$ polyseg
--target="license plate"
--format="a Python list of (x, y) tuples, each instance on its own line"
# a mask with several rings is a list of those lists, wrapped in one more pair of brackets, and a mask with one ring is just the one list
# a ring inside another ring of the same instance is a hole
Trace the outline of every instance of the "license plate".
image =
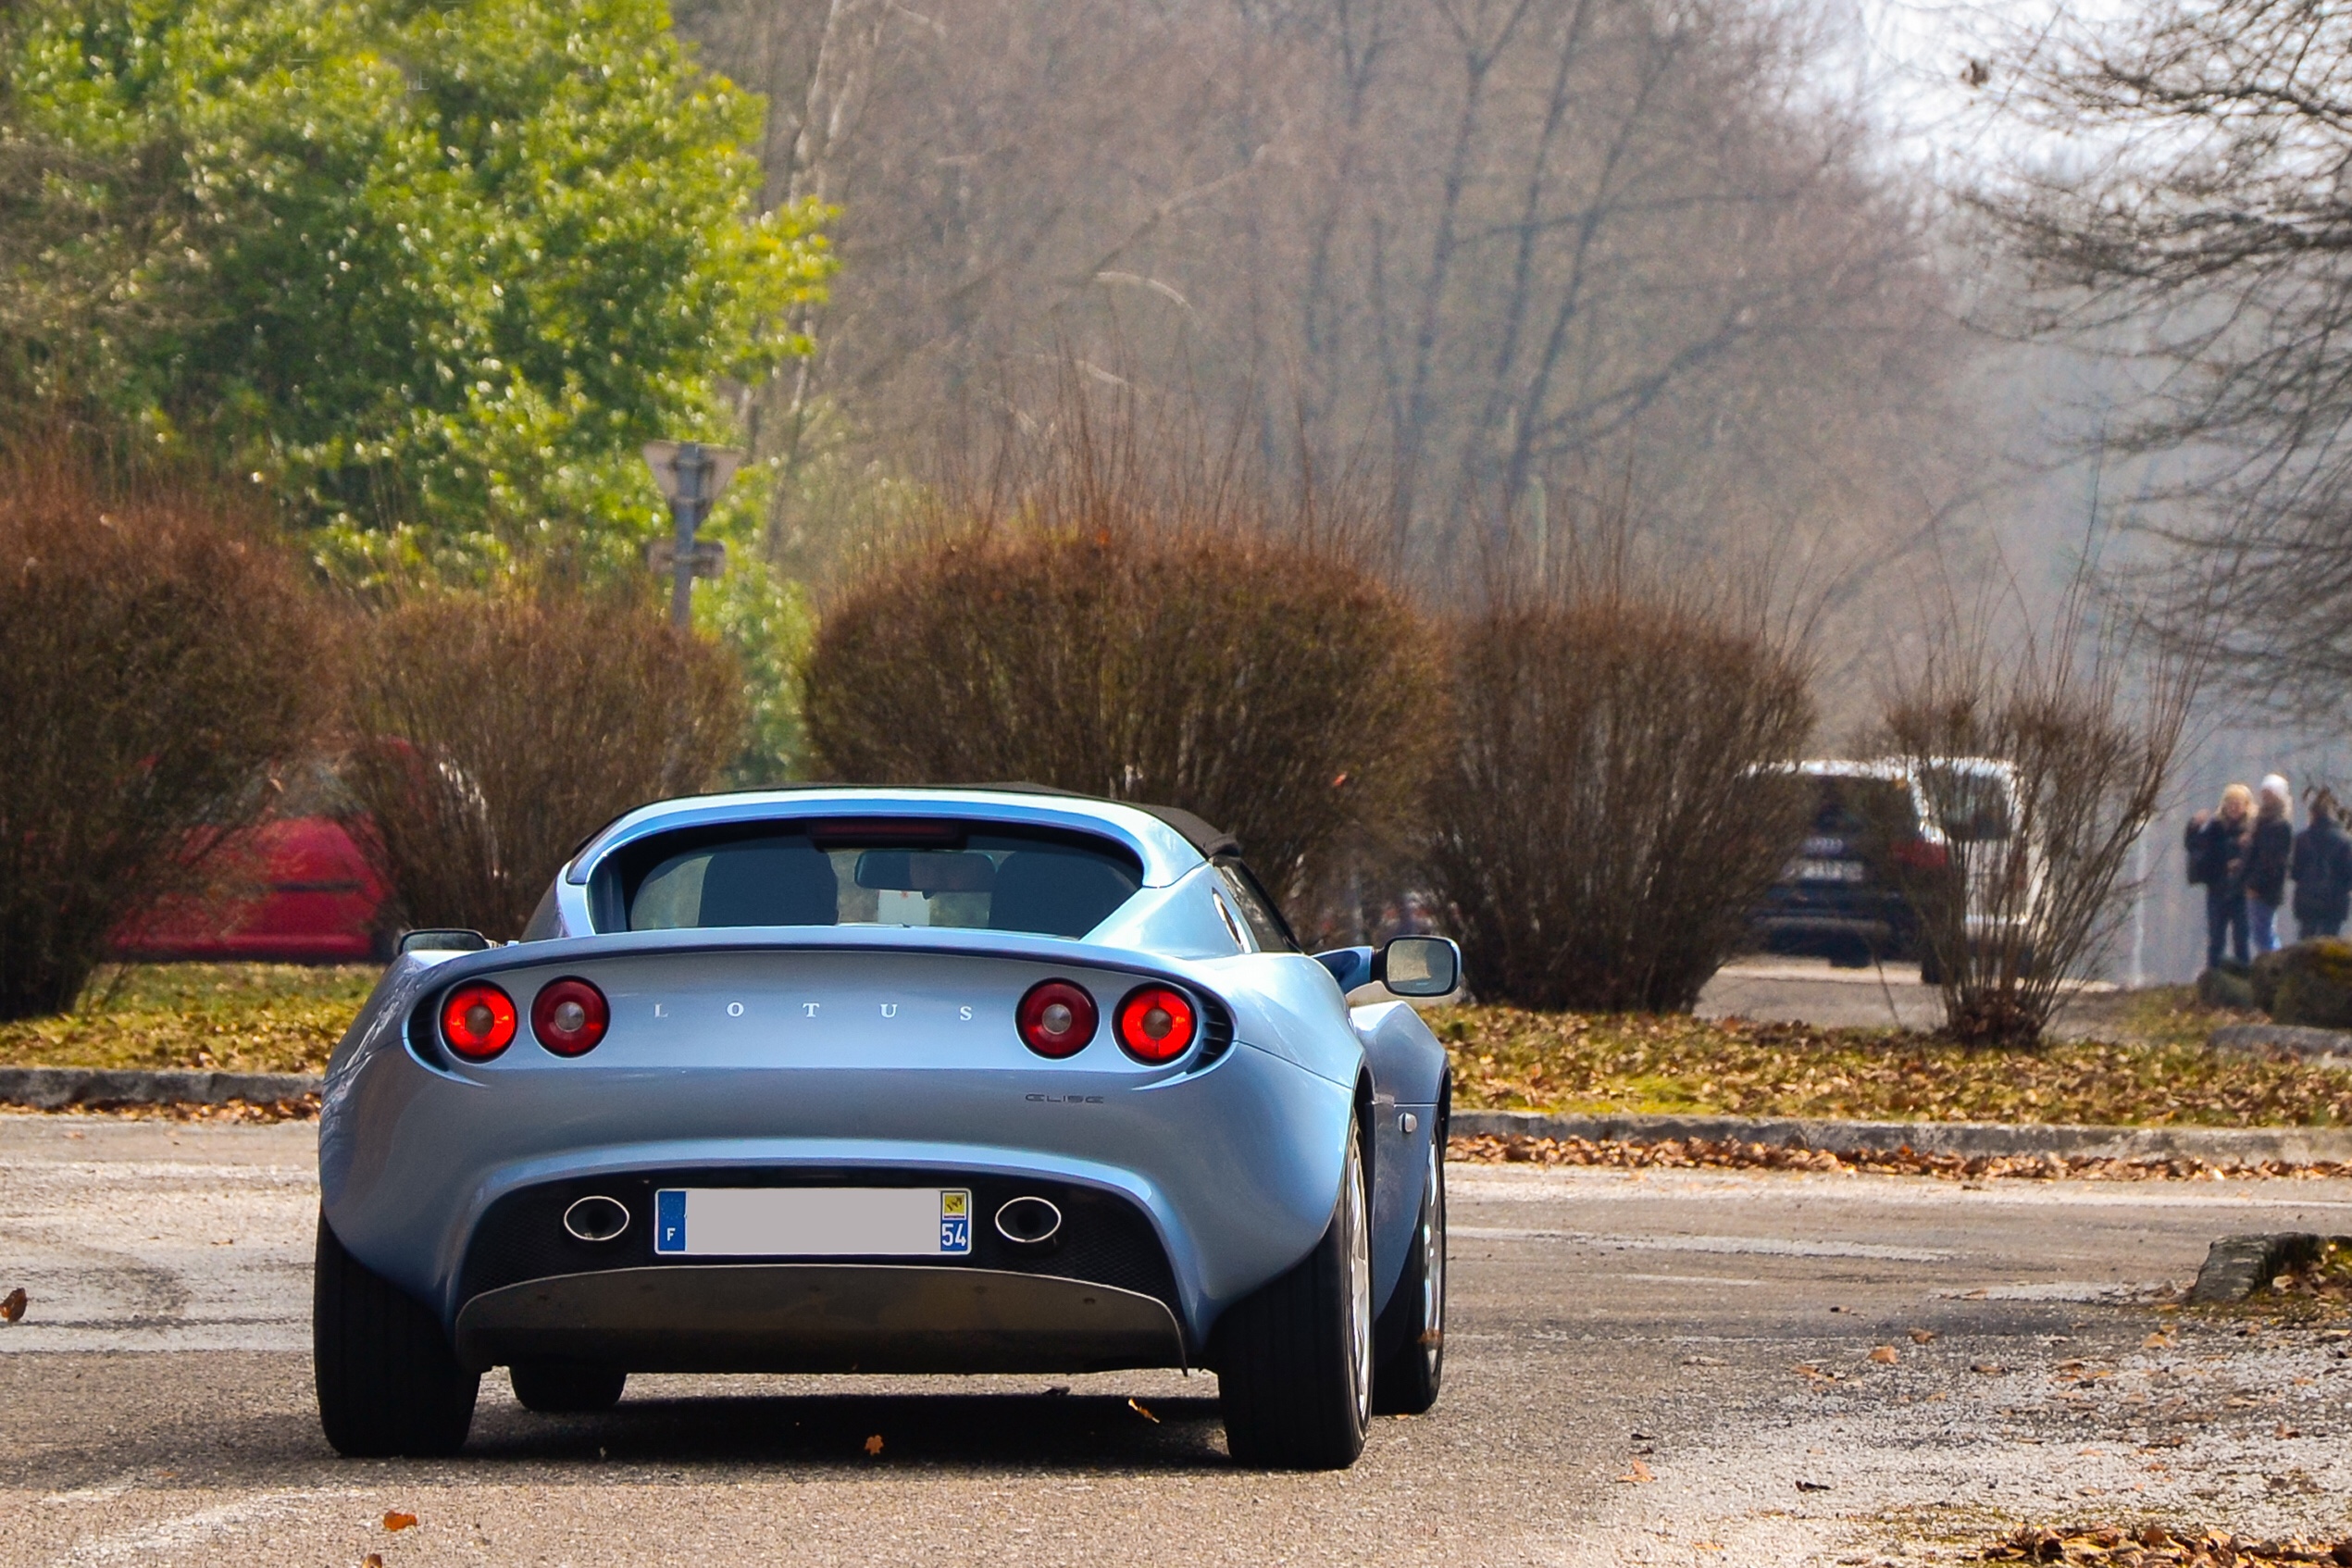
[(1791, 879), (1805, 881), (1859, 882), (1864, 879), (1865, 868), (1859, 861), (1804, 859), (1797, 862), (1791, 868)]
[(876, 1256), (935, 1257), (970, 1254), (972, 1196), (965, 1188), (661, 1188), (654, 1194), (654, 1251), (659, 1255), (773, 1257)]

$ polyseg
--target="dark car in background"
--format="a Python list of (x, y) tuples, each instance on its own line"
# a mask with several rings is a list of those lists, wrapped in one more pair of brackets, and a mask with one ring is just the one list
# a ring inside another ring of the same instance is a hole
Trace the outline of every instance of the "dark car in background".
[(1797, 765), (1794, 771), (1810, 787), (1811, 816), (1797, 851), (1749, 920), (1754, 945), (1769, 952), (1827, 958), (1833, 964), (1858, 967), (1886, 961), (1919, 961), (1926, 982), (1937, 983), (1937, 964), (1922, 939), (1922, 915), (1904, 890), (1932, 884), (1959, 859), (1954, 886), (1966, 889), (1966, 927), (1972, 941), (1985, 940), (2001, 922), (2023, 919), (2033, 899), (2000, 897), (1994, 886), (2004, 866), (2018, 863), (2040, 876), (2038, 854), (2013, 861), (2007, 852), (2019, 814), (2014, 769), (1996, 759), (1960, 757), (1927, 764), (1925, 780), (1900, 762), (1815, 760)]

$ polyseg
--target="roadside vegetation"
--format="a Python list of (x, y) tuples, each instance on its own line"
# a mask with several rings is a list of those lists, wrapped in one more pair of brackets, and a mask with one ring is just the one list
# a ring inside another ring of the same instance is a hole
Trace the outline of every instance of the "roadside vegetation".
[(1928, 1034), (1697, 1019), (1687, 1015), (1540, 1014), (1496, 1006), (1453, 1007), (1428, 1015), (1453, 1056), (1457, 1107), (1581, 1112), (1661, 1113), (1864, 1119), (2210, 1126), (2352, 1126), (2352, 1074), (2280, 1059), (2213, 1052), (2188, 1036), (2187, 1014), (2175, 1003), (2149, 1009), (2162, 1032), (2136, 1037), (2117, 1027), (2109, 1040), (2055, 1041), (2034, 1052), (1973, 1050)]
[(245, 1072), (317, 1073), (381, 974), (373, 966), (308, 967), (290, 964), (184, 964), (109, 967), (97, 971), (73, 1011), (46, 1017), (0, 1025), (0, 1066), (48, 1064), (124, 1068), (199, 1068)]
[[(1447, 1007), (1427, 1014), (1453, 1056), (1457, 1108), (1551, 1111), (2207, 1126), (2352, 1126), (2352, 1074), (2204, 1048), (2203, 1030), (2236, 1016), (2198, 1008), (2185, 987), (2135, 993), (2100, 1017), (2105, 1041), (2060, 1041), (2033, 1053), (1963, 1049), (1925, 1034), (1701, 1020), (1686, 1015), (1544, 1014), (1500, 1006)], [(188, 964), (101, 968), (70, 1014), (0, 1026), (0, 1064), (318, 1072), (380, 973), (372, 967)]]

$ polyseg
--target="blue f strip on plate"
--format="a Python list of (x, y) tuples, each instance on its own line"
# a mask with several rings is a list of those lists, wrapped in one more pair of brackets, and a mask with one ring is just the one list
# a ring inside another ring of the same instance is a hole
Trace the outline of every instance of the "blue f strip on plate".
[(654, 1251), (658, 1253), (684, 1253), (686, 1250), (686, 1192), (681, 1189), (662, 1189), (655, 1192), (655, 1222)]

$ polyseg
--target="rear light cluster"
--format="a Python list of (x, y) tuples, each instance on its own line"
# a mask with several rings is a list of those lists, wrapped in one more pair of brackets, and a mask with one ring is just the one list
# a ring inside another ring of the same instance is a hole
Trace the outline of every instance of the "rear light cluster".
[(1946, 846), (1923, 839), (1900, 840), (1892, 846), (1891, 856), (1899, 865), (1913, 871), (1935, 872), (1944, 870), (1949, 862)]
[[(1199, 1036), (1199, 1013), (1194, 1003), (1181, 992), (1165, 985), (1147, 984), (1130, 990), (1113, 1013), (1113, 1032), (1122, 1049), (1133, 1059), (1150, 1065), (1164, 1064), (1180, 1057)], [(1027, 1048), (1052, 1060), (1071, 1057), (1091, 1041), (1099, 1025), (1099, 1010), (1090, 993), (1074, 982), (1057, 979), (1039, 982), (1023, 996), (1015, 1013), (1016, 1029)]]
[[(604, 1039), (610, 1023), (609, 1005), (600, 989), (585, 979), (565, 977), (541, 987), (530, 1008), (531, 1031), (544, 1048), (559, 1056), (577, 1057), (592, 1049)], [(518, 1014), (512, 999), (503, 988), (491, 982), (476, 982), (456, 987), (443, 1002), (440, 1016), (442, 1037), (453, 1052), (468, 1061), (482, 1062), (495, 1058), (511, 1045), (517, 1035)]]

